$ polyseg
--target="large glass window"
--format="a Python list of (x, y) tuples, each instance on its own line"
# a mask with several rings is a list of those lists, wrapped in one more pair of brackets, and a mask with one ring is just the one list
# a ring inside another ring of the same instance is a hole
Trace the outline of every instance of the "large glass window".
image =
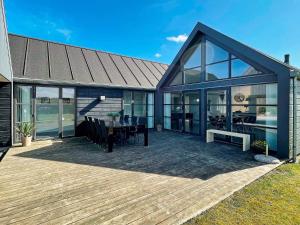
[(214, 90), (208, 90), (207, 93), (207, 129), (215, 129), (226, 130), (226, 123), (227, 119), (226, 112), (227, 112), (226, 105), (226, 99), (227, 91), (225, 90), (220, 89), (216, 89)]
[[(16, 127), (20, 127), (20, 124), (23, 122), (32, 122), (32, 113), (33, 115), (32, 108), (32, 86), (16, 86), (15, 90), (16, 106), (15, 104), (16, 115), (15, 121), (16, 119)], [(19, 135), (17, 132), (15, 135), (16, 141), (19, 141), (20, 139)]]
[(201, 45), (202, 44), (198, 43), (189, 48), (183, 55), (182, 57), (183, 71), (184, 79), (184, 83), (195, 83), (200, 82), (201, 68)]
[(75, 92), (74, 88), (62, 88), (62, 134), (63, 137), (72, 136), (76, 135), (75, 134), (75, 104), (74, 100), (75, 96)]
[(225, 62), (215, 64), (207, 65), (206, 68), (207, 80), (214, 80), (228, 78), (229, 74), (229, 62), (227, 61)]
[(231, 75), (232, 77), (245, 76), (250, 75), (259, 74), (261, 73), (260, 71), (256, 69), (252, 66), (239, 59), (232, 59), (231, 62)]
[(182, 84), (182, 72), (181, 71), (177, 73), (173, 79), (170, 84), (170, 86), (178, 85)]
[(138, 91), (133, 92), (129, 91), (124, 91), (123, 98), (123, 113), (124, 115), (128, 115), (131, 120), (132, 115), (133, 116), (140, 117), (147, 117), (148, 128), (153, 128), (154, 126), (154, 93)]
[(184, 94), (184, 100), (185, 124), (185, 131), (190, 133), (199, 134), (200, 130), (200, 124), (199, 101), (199, 92), (187, 92), (185, 93)]
[(252, 143), (257, 140), (266, 141), (269, 146), (270, 150), (277, 150), (277, 84), (262, 84), (258, 85), (231, 87), (232, 97), (232, 130), (243, 133), (248, 133), (251, 135), (251, 139)]
[(206, 79), (207, 81), (221, 79), (228, 78), (229, 76), (229, 64), (230, 62), (229, 57), (229, 53), (224, 50), (216, 45), (210, 42), (211, 41), (206, 41)]
[(209, 41), (206, 41), (206, 64), (209, 64), (218, 62), (222, 61), (227, 60), (229, 59), (229, 55), (227, 51)]
[(41, 138), (58, 137), (59, 131), (59, 100), (58, 102), (59, 96), (59, 88), (45, 87), (36, 87), (36, 134), (37, 138)]
[(201, 45), (202, 44), (198, 43), (187, 49), (185, 53), (184, 53), (182, 57), (184, 68), (184, 69), (188, 69), (196, 67), (199, 67), (201, 64)]
[(165, 93), (164, 96), (164, 128), (167, 129), (178, 130), (182, 130), (183, 128), (183, 115), (182, 98), (182, 94), (180, 93)]

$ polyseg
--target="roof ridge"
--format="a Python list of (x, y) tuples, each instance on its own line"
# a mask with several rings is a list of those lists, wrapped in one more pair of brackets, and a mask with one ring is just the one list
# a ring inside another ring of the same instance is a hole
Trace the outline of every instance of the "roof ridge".
[(29, 39), (51, 43), (61, 45), (78, 48), (93, 51), (97, 51), (109, 54), (116, 55), (123, 57), (132, 58), (141, 60), (150, 62), (155, 63), (161, 64), (169, 66), (169, 64), (164, 63), (156, 61), (145, 59), (137, 57), (130, 56), (117, 53), (96, 49), (74, 45), (64, 43), (55, 41), (41, 39), (41, 38), (30, 37), (18, 34), (10, 33), (8, 33), (8, 35), (13, 36), (15, 36)]

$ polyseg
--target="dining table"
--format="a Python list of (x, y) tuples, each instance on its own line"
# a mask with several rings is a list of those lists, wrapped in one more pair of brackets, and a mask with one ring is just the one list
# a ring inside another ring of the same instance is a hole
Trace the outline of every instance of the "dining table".
[(128, 140), (129, 138), (129, 133), (130, 129), (137, 129), (138, 126), (143, 128), (144, 132), (143, 131), (144, 141), (144, 146), (148, 146), (148, 129), (146, 125), (141, 125), (129, 123), (121, 123), (116, 121), (114, 122), (109, 121), (111, 122), (106, 122), (105, 125), (108, 132), (108, 152), (112, 152), (113, 150), (114, 140), (115, 138), (114, 137), (119, 133), (124, 132), (125, 134), (125, 140)]

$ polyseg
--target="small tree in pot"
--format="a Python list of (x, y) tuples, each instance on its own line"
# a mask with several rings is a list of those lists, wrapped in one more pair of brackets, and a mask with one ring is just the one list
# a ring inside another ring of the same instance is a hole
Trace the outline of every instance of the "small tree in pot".
[(17, 128), (18, 134), (19, 132), (21, 136), (22, 146), (30, 146), (31, 144), (32, 138), (32, 134), (34, 130), (34, 126), (33, 123), (29, 122), (22, 122), (19, 128)]

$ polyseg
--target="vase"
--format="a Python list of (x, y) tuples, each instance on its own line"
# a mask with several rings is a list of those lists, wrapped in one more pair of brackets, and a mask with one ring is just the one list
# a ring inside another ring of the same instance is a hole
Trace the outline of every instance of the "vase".
[(27, 136), (27, 137), (22, 136), (21, 140), (22, 142), (22, 146), (25, 147), (30, 146), (31, 145), (32, 137), (31, 136)]

